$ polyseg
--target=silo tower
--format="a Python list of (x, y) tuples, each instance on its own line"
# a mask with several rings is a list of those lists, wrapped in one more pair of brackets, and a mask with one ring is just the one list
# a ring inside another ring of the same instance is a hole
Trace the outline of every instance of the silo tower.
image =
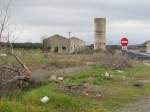
[(95, 37), (94, 50), (100, 50), (98, 49), (105, 50), (106, 46), (106, 18), (95, 18), (94, 22), (95, 24)]

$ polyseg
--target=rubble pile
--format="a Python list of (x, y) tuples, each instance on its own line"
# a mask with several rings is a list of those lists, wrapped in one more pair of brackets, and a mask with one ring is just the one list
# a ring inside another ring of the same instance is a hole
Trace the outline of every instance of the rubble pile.
[(26, 72), (22, 67), (14, 65), (0, 65), (0, 93), (6, 91), (8, 91), (14, 89), (21, 88), (28, 83), (25, 83), (29, 81), (29, 79), (28, 74)]
[(103, 98), (104, 95), (103, 94), (100, 89), (96, 88), (98, 87), (91, 86), (91, 85), (87, 83), (82, 83), (84, 84), (74, 85), (67, 85), (63, 87), (61, 85), (60, 89), (65, 91), (66, 92), (67, 92), (78, 95), (82, 95), (84, 97), (92, 98), (99, 99)]

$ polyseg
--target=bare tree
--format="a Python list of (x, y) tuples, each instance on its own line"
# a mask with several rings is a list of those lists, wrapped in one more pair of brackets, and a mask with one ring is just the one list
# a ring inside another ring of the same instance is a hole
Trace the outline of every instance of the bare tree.
[[(19, 57), (15, 54), (12, 43), (10, 41), (10, 37), (11, 37), (9, 29), (9, 23), (8, 25), (9, 17), (10, 17), (9, 14), (9, 10), (11, 2), (11, 0), (5, 5), (6, 4), (2, 4), (0, 11), (0, 50), (6, 53), (7, 54), (9, 54), (15, 57), (15, 58), (27, 72), (30, 76), (31, 72), (29, 69)], [(9, 49), (8, 47), (9, 44)]]

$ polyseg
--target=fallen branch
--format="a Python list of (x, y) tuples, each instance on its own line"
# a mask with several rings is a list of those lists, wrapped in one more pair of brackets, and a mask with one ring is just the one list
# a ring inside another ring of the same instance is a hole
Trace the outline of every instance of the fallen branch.
[(22, 80), (29, 79), (29, 77), (25, 76), (15, 76), (15, 77), (11, 79), (4, 82), (4, 84), (10, 83), (14, 82), (18, 80)]
[(23, 62), (17, 55), (16, 56), (14, 52), (10, 52), (10, 54), (14, 56), (15, 58), (21, 65), (26, 71), (29, 76), (31, 75), (31, 71), (30, 70)]

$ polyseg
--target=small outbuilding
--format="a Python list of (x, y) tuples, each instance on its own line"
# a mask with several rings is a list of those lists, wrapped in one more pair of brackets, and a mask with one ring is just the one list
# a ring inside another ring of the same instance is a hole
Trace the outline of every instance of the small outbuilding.
[(52, 36), (51, 36), (43, 40), (43, 48), (44, 52), (48, 52), (63, 53), (72, 53), (77, 52), (85, 48), (85, 42), (83, 40), (79, 39), (76, 37), (72, 37), (68, 39), (68, 38), (61, 36), (57, 34)]
[(140, 53), (141, 52), (150, 53), (150, 40), (148, 41), (147, 41), (139, 46)]

